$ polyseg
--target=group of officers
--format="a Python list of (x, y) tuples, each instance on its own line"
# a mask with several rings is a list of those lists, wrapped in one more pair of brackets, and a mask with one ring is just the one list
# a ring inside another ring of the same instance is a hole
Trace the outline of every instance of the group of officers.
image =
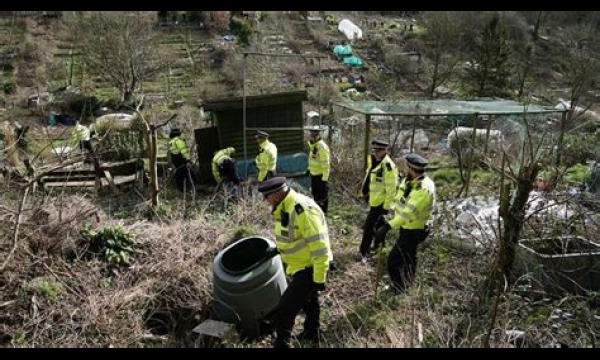
[[(277, 148), (269, 139), (269, 134), (258, 130), (255, 136), (259, 150), (255, 163), (257, 170), (258, 190), (272, 208), (277, 251), (286, 267), (286, 274), (292, 278), (275, 312), (276, 347), (291, 347), (292, 328), (301, 309), (305, 314), (304, 330), (297, 338), (308, 341), (318, 341), (320, 328), (319, 321), (320, 309), (318, 293), (325, 290), (328, 272), (332, 269), (333, 258), (326, 219), (331, 164), (329, 147), (321, 137), (322, 127), (309, 127), (309, 156), (308, 173), (311, 178), (312, 198), (299, 193), (288, 186), (284, 177), (278, 177), (276, 172)], [(399, 181), (399, 170), (389, 154), (389, 143), (375, 139), (371, 144), (371, 153), (368, 159), (360, 195), (370, 206), (363, 229), (363, 235), (359, 250), (359, 260), (366, 264), (371, 255), (381, 249), (390, 230), (398, 231), (399, 236), (387, 259), (388, 272), (392, 283), (392, 290), (396, 293), (403, 293), (414, 278), (417, 262), (416, 247), (427, 238), (436, 196), (434, 182), (424, 174), (428, 161), (420, 155), (412, 153), (404, 156), (401, 166), (404, 177)], [(241, 182), (235, 171), (234, 148), (230, 147), (215, 152), (212, 163), (213, 176), (217, 182), (237, 186)], [(185, 150), (179, 134), (171, 138), (169, 151), (189, 161), (189, 151)]]

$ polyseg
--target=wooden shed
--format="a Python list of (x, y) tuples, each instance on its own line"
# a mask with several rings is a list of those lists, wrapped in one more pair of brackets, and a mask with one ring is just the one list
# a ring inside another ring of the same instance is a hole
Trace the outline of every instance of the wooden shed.
[[(270, 141), (277, 146), (279, 156), (304, 152), (304, 133), (302, 129), (304, 124), (304, 117), (303, 103), (307, 98), (307, 91), (294, 91), (246, 97), (246, 148), (248, 160), (254, 159), (258, 152), (258, 147), (254, 138), (257, 129), (266, 130), (270, 135)], [(195, 133), (201, 171), (208, 171), (214, 151), (227, 147), (235, 147), (237, 151), (236, 158), (243, 160), (244, 149), (243, 132), (243, 97), (236, 97), (204, 101), (202, 105), (205, 112), (210, 112), (215, 119), (215, 128), (198, 129)]]
[[(306, 91), (289, 92), (246, 97), (246, 122), (247, 130), (246, 137), (248, 158), (255, 157), (259, 151), (254, 139), (255, 129), (263, 129), (270, 133), (270, 141), (276, 144), (279, 153), (294, 153), (304, 151), (303, 116), (303, 101), (308, 100)], [(238, 154), (243, 154), (243, 97), (207, 101), (203, 104), (204, 110), (214, 113), (220, 146), (220, 148), (232, 146), (238, 149)], [(276, 130), (276, 128), (289, 128), (284, 130)]]

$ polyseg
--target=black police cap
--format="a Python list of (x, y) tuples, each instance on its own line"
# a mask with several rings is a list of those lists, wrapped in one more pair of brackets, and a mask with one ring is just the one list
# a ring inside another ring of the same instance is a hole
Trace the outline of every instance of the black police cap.
[(270, 135), (266, 132), (261, 130), (257, 130), (255, 137), (262, 138), (268, 138), (269, 136)]
[(384, 149), (388, 147), (389, 147), (389, 143), (384, 141), (378, 140), (373, 140), (371, 143), (371, 147), (375, 149)]
[(286, 186), (286, 178), (284, 177), (275, 177), (265, 181), (259, 185), (258, 190), (260, 192), (265, 196), (274, 192), (278, 191), (282, 189)]
[(320, 133), (320, 132), (325, 130), (325, 127), (323, 126), (316, 125), (314, 126), (307, 126), (306, 125), (305, 130), (310, 132), (311, 133)]
[(423, 169), (428, 165), (428, 160), (423, 157), (419, 155), (414, 153), (411, 153), (404, 156), (404, 157), (408, 165), (413, 168), (422, 170)]

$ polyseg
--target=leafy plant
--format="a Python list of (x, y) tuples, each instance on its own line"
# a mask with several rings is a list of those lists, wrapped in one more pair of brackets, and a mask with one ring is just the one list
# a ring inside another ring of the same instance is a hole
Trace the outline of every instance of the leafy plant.
[(577, 164), (573, 166), (566, 169), (565, 175), (564, 177), (567, 182), (572, 183), (583, 183), (589, 170), (588, 166), (587, 166), (583, 164)]
[(133, 244), (135, 246), (134, 235), (129, 232), (121, 226), (118, 225), (114, 226), (106, 227), (96, 231), (91, 230), (89, 226), (84, 227), (81, 232), (82, 236), (90, 241), (89, 251), (102, 257), (106, 261), (111, 264), (121, 265), (130, 263), (130, 256), (134, 253)]
[(14, 82), (6, 81), (5, 83), (4, 81), (3, 88), (4, 94), (9, 95), (14, 94), (16, 90), (16, 86)]
[(54, 299), (61, 295), (64, 290), (62, 284), (55, 281), (49, 280), (39, 280), (37, 279), (32, 282), (31, 287), (37, 294), (45, 298)]

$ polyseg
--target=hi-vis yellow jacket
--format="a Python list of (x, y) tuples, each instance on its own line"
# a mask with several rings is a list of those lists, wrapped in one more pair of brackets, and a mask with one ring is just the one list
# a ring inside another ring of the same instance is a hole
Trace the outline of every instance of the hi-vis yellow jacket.
[(229, 147), (229, 148), (219, 150), (219, 151), (215, 152), (214, 156), (212, 160), (212, 171), (214, 178), (216, 180), (217, 184), (220, 180), (219, 166), (223, 160), (230, 158), (230, 157), (235, 151), (234, 147)]
[(185, 160), (189, 160), (190, 159), (190, 155), (189, 150), (185, 141), (182, 137), (178, 136), (171, 139), (170, 138), (169, 145), (169, 153), (173, 155), (177, 155), (180, 154)]
[(266, 179), (267, 171), (276, 171), (277, 151), (277, 147), (266, 138), (259, 146), (260, 150), (256, 158), (256, 164), (258, 171), (258, 181), (262, 182)]
[[(388, 222), (392, 229), (424, 229), (431, 217), (433, 208), (436, 199), (434, 182), (429, 177), (425, 176), (420, 179), (414, 179), (409, 181), (405, 178), (400, 185), (392, 207), (393, 215)], [(412, 189), (406, 198), (403, 196), (409, 182), (412, 187)]]
[(372, 207), (376, 207), (382, 205), (384, 209), (388, 210), (390, 207), (396, 194), (396, 189), (398, 181), (398, 172), (396, 166), (387, 153), (380, 163), (372, 169), (371, 168), (372, 163), (371, 156), (368, 157), (367, 164), (367, 168), (363, 182), (363, 185), (370, 175), (369, 190), (369, 205)]
[(90, 139), (90, 130), (87, 126), (79, 124), (77, 124), (74, 128), (72, 134), (72, 140), (74, 143), (78, 143), (81, 141), (89, 141)]
[(281, 255), (283, 262), (287, 264), (286, 273), (291, 275), (308, 267), (313, 267), (313, 282), (323, 284), (326, 280), (329, 263), (332, 259), (326, 219), (320, 207), (310, 198), (290, 189), (283, 201), (272, 211), (275, 218), (275, 231), (277, 246)]
[(330, 153), (328, 145), (321, 139), (315, 143), (313, 145), (309, 140), (308, 144), (309, 152), (308, 167), (310, 174), (314, 176), (322, 175), (322, 181), (328, 181), (330, 172)]

